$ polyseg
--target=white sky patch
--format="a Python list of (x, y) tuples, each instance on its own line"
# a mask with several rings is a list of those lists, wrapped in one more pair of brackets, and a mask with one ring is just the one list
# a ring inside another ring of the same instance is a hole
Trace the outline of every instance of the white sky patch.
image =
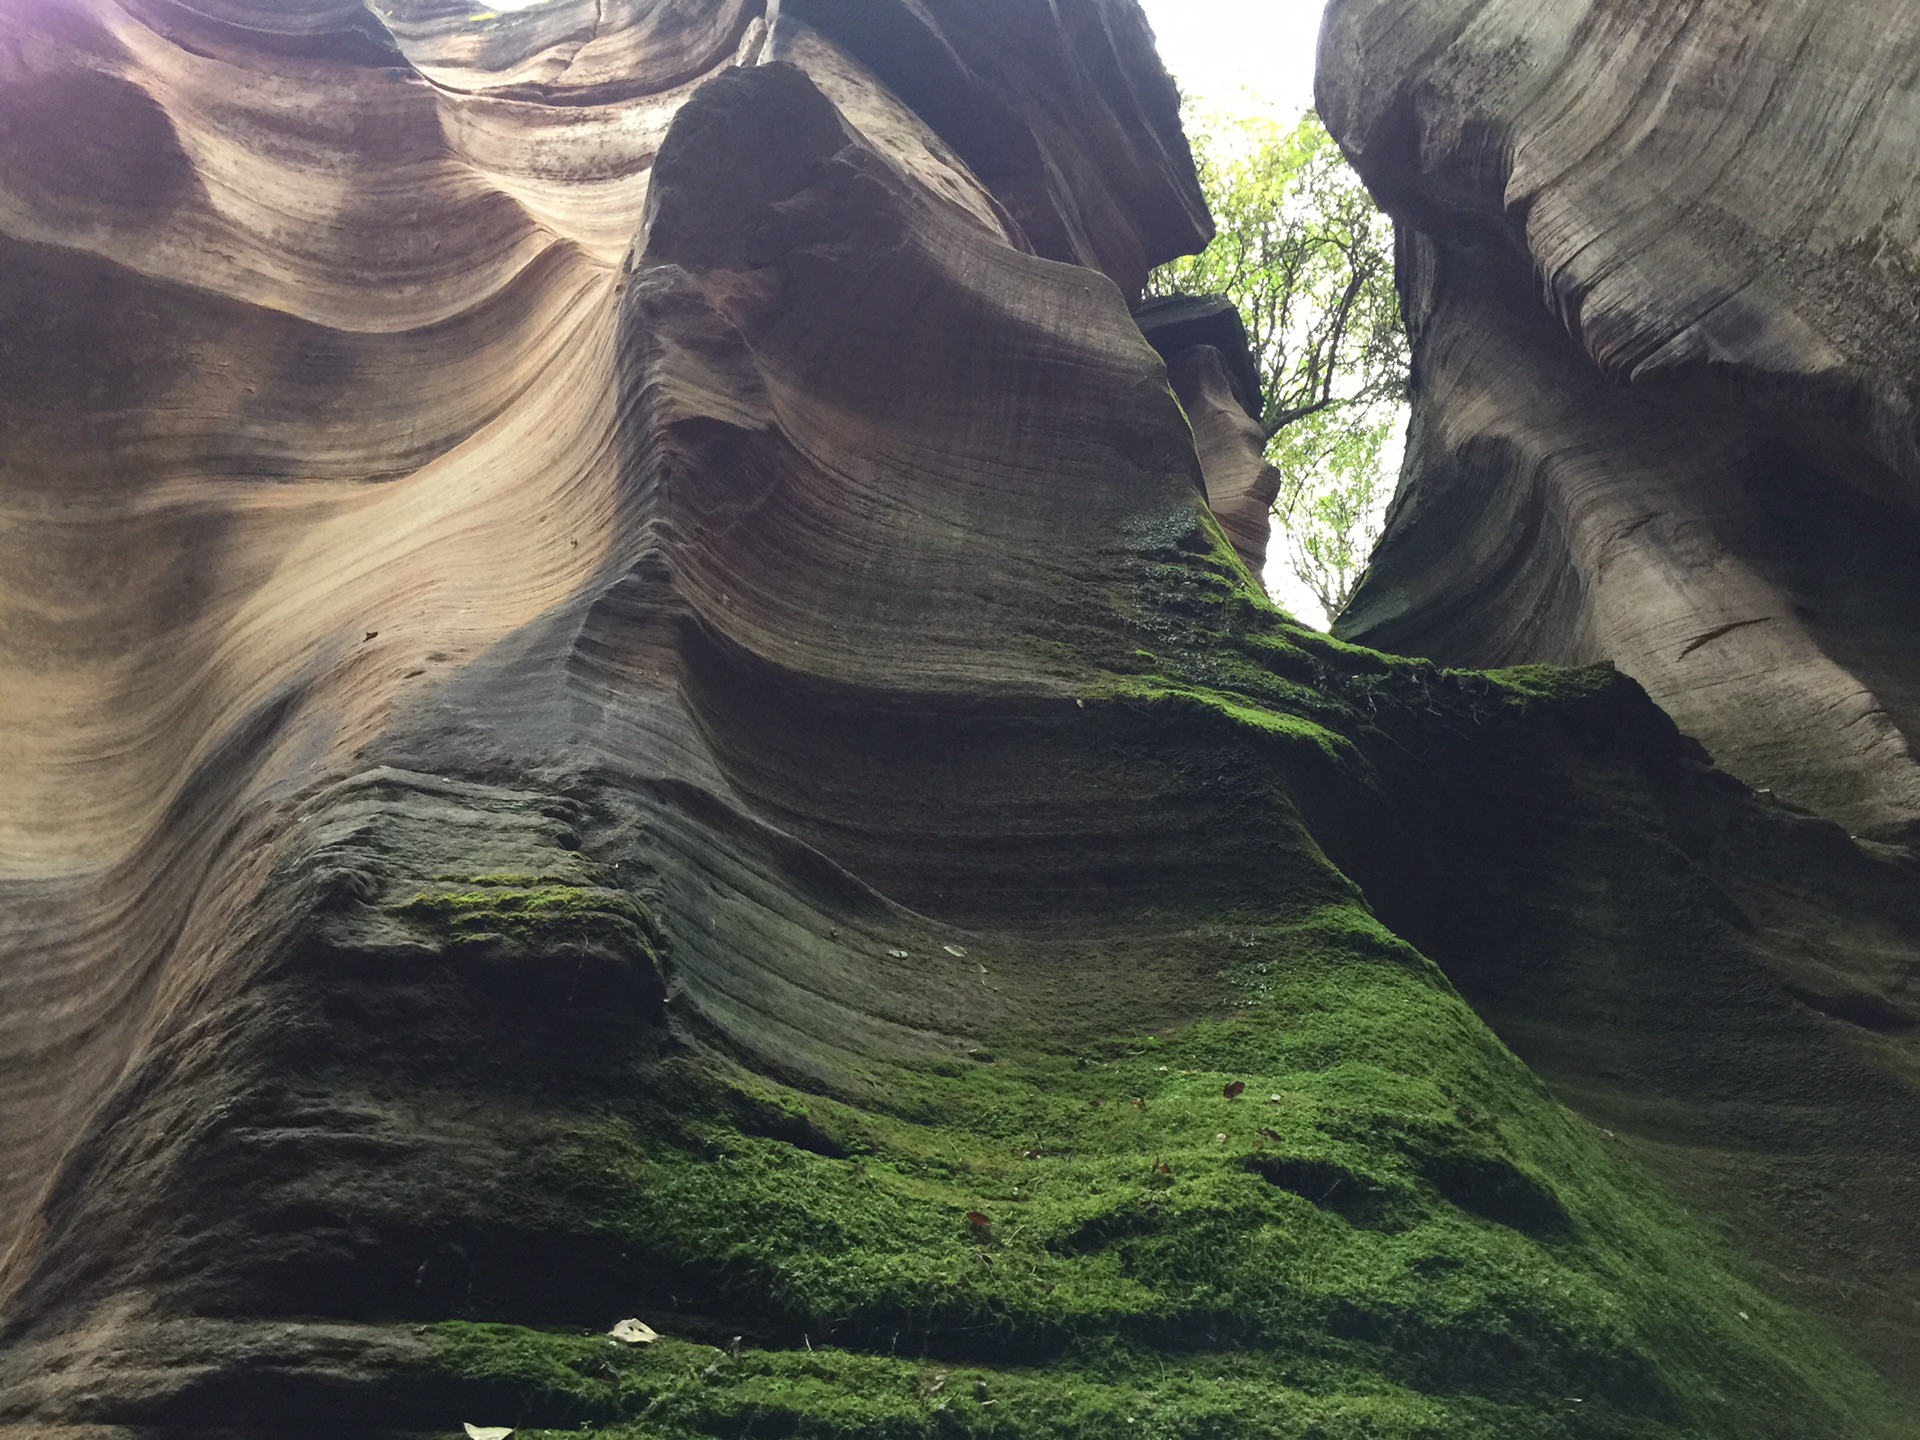
[(1155, 32), (1163, 60), (1185, 93), (1221, 109), (1249, 108), (1296, 116), (1312, 106), (1314, 59), (1324, 0), (1142, 0), (1142, 5)]

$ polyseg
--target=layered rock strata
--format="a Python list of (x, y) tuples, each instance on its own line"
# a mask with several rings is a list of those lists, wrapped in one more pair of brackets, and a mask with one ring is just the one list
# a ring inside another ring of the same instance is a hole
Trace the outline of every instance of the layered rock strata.
[[(554, 4), (525, 11), (67, 0), (7, 12), (0, 181), (5, 790), (0, 926), (0, 1425), (40, 1437), (458, 1433), (462, 1423), (662, 1436), (1105, 1436), (1146, 1420), (1175, 1435), (1904, 1436), (1914, 1425), (1914, 1245), (1860, 1217), (1913, 1204), (1913, 871), (1733, 783), (1612, 671), (1451, 674), (1300, 632), (1268, 605), (1205, 502), (1213, 373), (1184, 384), (1185, 410), (1128, 309), (1148, 266), (1206, 238), (1171, 87), (1124, 0), (880, 5)], [(1568, 1044), (1565, 1110), (1461, 995), (1517, 1045)], [(630, 1349), (601, 1333), (628, 1315), (664, 1337)], [(1717, 1213), (1765, 1242), (1742, 1258), (1710, 1226)]]
[(1267, 437), (1260, 423), (1263, 388), (1242, 317), (1228, 297), (1175, 295), (1152, 300), (1133, 313), (1143, 335), (1168, 364), (1169, 379), (1193, 429), (1209, 505), (1241, 560), (1255, 576), (1263, 573), (1272, 522), (1270, 512), (1282, 484), (1279, 472), (1265, 460)]
[(1920, 632), (1920, 417), (1920, 221), (1915, 214), (1920, 11), (1909, 5), (1684, 3), (1620, 6), (1596, 0), (1338, 0), (1328, 17), (1319, 88), (1326, 121), (1403, 229), (1402, 286), (1416, 353), (1415, 418), (1402, 487), (1372, 569), (1337, 631), (1360, 642), (1464, 665), (1614, 659), (1742, 779), (1875, 840), (1910, 844), (1920, 823)]
[(1192, 427), (1209, 504), (1238, 557), (1254, 576), (1263, 572), (1272, 522), (1270, 510), (1281, 489), (1280, 472), (1265, 459), (1266, 434), (1238, 399), (1226, 355), (1212, 346), (1196, 346), (1181, 351), (1169, 364), (1169, 379)]

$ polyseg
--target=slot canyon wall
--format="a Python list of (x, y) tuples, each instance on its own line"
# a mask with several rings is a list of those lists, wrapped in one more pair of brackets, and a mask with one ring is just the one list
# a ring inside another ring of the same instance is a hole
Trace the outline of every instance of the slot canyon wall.
[(1920, 7), (1908, 4), (1342, 2), (1330, 14), (1319, 85), (1325, 117), (1369, 184), (1403, 224), (1402, 281), (1417, 357), (1416, 418), (1404, 482), (1371, 574), (1338, 629), (1354, 641), (1464, 665), (1615, 660), (1726, 767), (1754, 785), (1875, 841), (1910, 845), (1920, 833), (1920, 382)]
[[(1750, 791), (1612, 668), (1449, 671), (1299, 629), (1258, 591), (1260, 465), (1233, 349), (1130, 314), (1147, 272), (1210, 233), (1171, 87), (1134, 0), (564, 0), (501, 14), (439, 0), (20, 0), (0, 13), (0, 1435), (9, 1440), (454, 1435), (466, 1424), (643, 1437), (1729, 1437), (1906, 1437), (1920, 1415), (1920, 1159), (1915, 1104), (1920, 888), (1910, 854)], [(1349, 3), (1333, 22), (1357, 56), (1370, 11)], [(630, 1316), (660, 1333), (631, 1347), (603, 1333)]]

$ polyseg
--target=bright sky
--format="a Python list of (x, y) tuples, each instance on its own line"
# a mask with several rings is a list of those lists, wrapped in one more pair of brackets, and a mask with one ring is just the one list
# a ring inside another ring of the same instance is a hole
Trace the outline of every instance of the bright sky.
[(1251, 92), (1258, 106), (1294, 114), (1311, 107), (1315, 47), (1325, 0), (1141, 0), (1156, 35), (1162, 57), (1184, 91), (1226, 109), (1235, 109), (1242, 92)]

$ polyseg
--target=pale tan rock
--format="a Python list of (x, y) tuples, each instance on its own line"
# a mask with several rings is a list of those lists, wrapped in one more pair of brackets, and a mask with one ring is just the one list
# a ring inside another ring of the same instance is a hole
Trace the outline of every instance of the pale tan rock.
[(1192, 425), (1210, 506), (1243, 562), (1256, 577), (1263, 573), (1271, 527), (1271, 507), (1281, 488), (1280, 473), (1264, 459), (1265, 435), (1237, 398), (1221, 352), (1210, 346), (1198, 346), (1181, 353), (1169, 365), (1170, 380)]

